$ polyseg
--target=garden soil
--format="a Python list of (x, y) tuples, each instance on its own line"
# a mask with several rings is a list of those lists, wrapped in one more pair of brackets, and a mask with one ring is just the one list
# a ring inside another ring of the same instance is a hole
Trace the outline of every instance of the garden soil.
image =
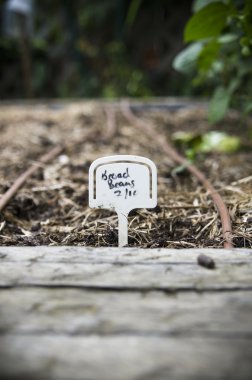
[[(0, 214), (0, 245), (69, 245), (92, 246), (117, 246), (117, 216), (113, 211), (102, 209), (90, 209), (88, 203), (88, 172), (90, 164), (99, 157), (117, 154), (130, 154), (148, 157), (156, 163), (158, 171), (158, 206), (154, 209), (145, 209), (133, 210), (129, 217), (129, 246), (155, 248), (159, 247), (178, 248), (223, 247), (223, 240), (219, 215), (213, 202), (206, 190), (185, 168), (177, 167), (157, 144), (125, 119), (120, 110), (120, 103), (114, 103), (94, 101), (84, 102), (73, 102), (23, 103), (1, 104), (0, 112), (0, 197), (8, 190), (18, 176), (32, 164), (38, 163), (38, 170), (25, 184)], [(225, 200), (231, 216), (233, 229), (234, 246), (252, 248), (252, 140), (250, 139), (252, 122), (243, 120), (237, 113), (231, 112), (225, 120), (217, 125), (211, 126), (207, 121), (207, 111), (204, 104), (194, 104), (172, 100), (156, 100), (144, 103), (132, 102), (132, 110), (138, 117), (151, 123), (155, 129), (156, 135), (160, 134), (171, 142), (175, 132), (184, 131), (203, 135), (211, 130), (221, 130), (241, 138), (241, 147), (236, 153), (196, 153), (194, 163), (202, 171)], [(60, 144), (65, 147), (61, 155), (45, 165), (39, 164), (38, 159), (55, 146)], [(114, 112), (115, 122), (107, 116)], [(184, 146), (178, 148), (184, 155)]]

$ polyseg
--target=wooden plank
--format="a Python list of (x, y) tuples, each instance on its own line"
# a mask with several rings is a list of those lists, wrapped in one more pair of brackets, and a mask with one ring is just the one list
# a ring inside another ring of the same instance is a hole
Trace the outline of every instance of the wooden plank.
[(252, 291), (247, 292), (241, 291), (234, 293), (228, 292), (199, 294), (194, 292), (173, 294), (167, 294), (159, 292), (126, 292), (122, 294), (118, 292), (88, 291), (80, 289), (14, 288), (0, 291), (0, 334), (68, 334), (89, 335), (93, 334), (108, 335), (124, 334), (131, 335), (160, 336), (182, 336), (229, 337), (252, 338)]
[(200, 253), (204, 253), (211, 256), (217, 263), (222, 262), (233, 262), (252, 261), (252, 249), (213, 249), (209, 248), (199, 249), (167, 249), (163, 248), (155, 249), (123, 248), (110, 247), (96, 248), (91, 247), (59, 246), (38, 246), (34, 247), (0, 247), (0, 258), (1, 262), (8, 261), (12, 262), (17, 261), (57, 262), (88, 263), (86, 262), (99, 263), (115, 262), (128, 264), (147, 263), (151, 264), (164, 263), (175, 263), (182, 264), (195, 261)]
[(186, 338), (180, 339), (174, 338), (127, 336), (103, 337), (95, 335), (89, 337), (69, 336), (43, 336), (39, 335), (29, 336), (12, 336), (8, 335), (0, 338), (0, 363), (2, 377), (14, 379), (81, 380), (127, 380), (131, 379), (154, 380), (168, 379), (177, 380), (187, 379), (192, 380), (210, 380), (228, 379), (251, 380), (251, 350), (246, 341), (238, 339), (225, 340), (216, 338), (207, 340), (200, 338)]
[(212, 251), (212, 257), (216, 259), (217, 269), (211, 271), (197, 265), (197, 254), (203, 250), (182, 250), (181, 254), (178, 250), (159, 250), (117, 249), (112, 250), (109, 248), (97, 250), (93, 248), (74, 248), (72, 254), (72, 247), (28, 247), (24, 248), (2, 247), (0, 251), (1, 255), (0, 278), (0, 286), (4, 287), (9, 286), (76, 286), (90, 288), (110, 288), (140, 290), (165, 290), (169, 291), (178, 290), (199, 290), (252, 289), (252, 250), (222, 250), (218, 252)]
[[(151, 250), (72, 247), (0, 247), (0, 378), (36, 380), (83, 379), (156, 379), (194, 380), (227, 379), (250, 379), (252, 370), (252, 250)], [(217, 269), (208, 270), (197, 265), (198, 253), (206, 253), (216, 260)]]
[(50, 262), (33, 262), (29, 261), (20, 263), (10, 262), (2, 262), (0, 268), (0, 286), (4, 287), (9, 286), (49, 286), (53, 287), (60, 286), (66, 286), (90, 288), (102, 288), (106, 289), (110, 288), (140, 290), (162, 290), (171, 291), (196, 290), (194, 291), (233, 289), (252, 289), (252, 262), (238, 264), (240, 265), (230, 263), (224, 264), (218, 264), (217, 270), (208, 270), (197, 265), (197, 263), (184, 265), (165, 264), (147, 265), (143, 264), (135, 265), (119, 265), (116, 263), (94, 263)]

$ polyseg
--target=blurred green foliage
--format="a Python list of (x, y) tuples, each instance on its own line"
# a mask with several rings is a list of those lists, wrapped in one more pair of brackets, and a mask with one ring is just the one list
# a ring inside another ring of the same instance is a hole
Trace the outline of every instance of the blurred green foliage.
[(122, 96), (126, 95), (136, 97), (150, 96), (153, 93), (149, 89), (147, 85), (147, 81), (144, 75), (143, 71), (137, 69), (132, 67), (128, 62), (126, 53), (125, 48), (122, 43), (117, 42), (113, 42), (105, 46), (105, 58), (107, 65), (104, 71), (104, 85), (102, 89), (102, 96), (111, 98), (112, 97)]
[(178, 54), (174, 61), (174, 68), (181, 72), (194, 77), (192, 85), (198, 87), (204, 95), (212, 94), (209, 110), (209, 118), (210, 122), (215, 123), (221, 120), (225, 115), (229, 107), (234, 107), (246, 114), (252, 111), (252, 0), (196, 0), (194, 3), (194, 13), (189, 20), (185, 28), (184, 35), (185, 42), (191, 43), (182, 51)]
[[(190, 94), (189, 80), (186, 87), (184, 79), (171, 68), (172, 59), (182, 45), (182, 35), (185, 22), (189, 16), (191, 0), (172, 0), (168, 2), (164, 0), (92, 0), (46, 0), (40, 1), (34, 0), (34, 33), (29, 42), (30, 57), (32, 70), (30, 74), (33, 85), (34, 97), (108, 97), (133, 96), (140, 97)], [(24, 97), (25, 87), (20, 51), (19, 40), (0, 34), (0, 69), (3, 77), (1, 82), (0, 97), (9, 98)], [(2, 19), (4, 16), (3, 6), (6, 0), (0, 0)]]
[(227, 134), (226, 132), (218, 131), (210, 131), (206, 133), (197, 133), (193, 132), (177, 131), (172, 136), (173, 141), (178, 147), (182, 147), (184, 151), (187, 158), (191, 161), (195, 161), (199, 153), (203, 154), (213, 152), (229, 154), (238, 151), (241, 147), (241, 141), (239, 137), (232, 135)]
[[(47, 22), (48, 34), (46, 40), (47, 46), (44, 46), (45, 42), (44, 38), (39, 40), (41, 45), (46, 53), (51, 52), (52, 55), (58, 54), (60, 58), (66, 56), (66, 67), (63, 71), (62, 77), (56, 85), (57, 92), (54, 96), (65, 97), (116, 97), (124, 95), (131, 96), (144, 96), (152, 93), (147, 90), (148, 77), (141, 71), (136, 69), (130, 61), (130, 57), (127, 53), (124, 40), (118, 37), (123, 27), (123, 23), (117, 25), (117, 19), (120, 15), (122, 5), (123, 1), (111, 0), (99, 0), (93, 1), (80, 2), (73, 4), (69, 1), (65, 1), (65, 6), (61, 7), (55, 7), (55, 11), (57, 15), (62, 11), (61, 26), (57, 19), (50, 18), (50, 23)], [(37, 77), (37, 93), (45, 93), (45, 73), (47, 69), (46, 60), (39, 65), (36, 65), (35, 79)], [(62, 28), (66, 27), (68, 32), (64, 33)], [(55, 59), (50, 59), (50, 61), (55, 61)], [(113, 20), (112, 24), (109, 20)]]

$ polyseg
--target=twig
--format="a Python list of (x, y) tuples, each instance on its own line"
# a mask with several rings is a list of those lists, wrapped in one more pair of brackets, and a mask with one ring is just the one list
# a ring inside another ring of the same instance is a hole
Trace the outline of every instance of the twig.
[(129, 103), (126, 100), (121, 103), (121, 110), (126, 119), (148, 135), (152, 140), (156, 142), (169, 157), (175, 162), (184, 165), (202, 184), (209, 193), (213, 200), (218, 210), (221, 219), (223, 236), (224, 240), (224, 248), (233, 248), (232, 239), (232, 232), (231, 221), (229, 213), (225, 203), (223, 199), (217, 191), (201, 171), (194, 166), (194, 165), (190, 163), (173, 148), (170, 143), (165, 140), (163, 136), (157, 134), (155, 128), (152, 124), (146, 122), (135, 116), (130, 109)]
[[(43, 163), (44, 164), (58, 156), (62, 151), (73, 148), (78, 143), (82, 145), (83, 141), (75, 142), (75, 144), (71, 143), (66, 144), (62, 146), (56, 146), (50, 151), (46, 154), (42, 156), (38, 161), (33, 163), (27, 170), (18, 177), (11, 187), (7, 192), (3, 194), (2, 198), (0, 200), (0, 212), (5, 208), (8, 203), (22, 186), (23, 186), (26, 181), (33, 173), (37, 171), (38, 168), (43, 167)], [(95, 133), (93, 130), (87, 132), (85, 136), (85, 140), (95, 137)]]
[(5, 208), (8, 203), (14, 196), (17, 192), (24, 184), (29, 177), (41, 167), (41, 164), (44, 164), (53, 159), (57, 156), (63, 151), (63, 147), (59, 146), (55, 147), (50, 151), (46, 154), (41, 157), (37, 163), (33, 163), (28, 169), (19, 176), (7, 192), (3, 194), (2, 198), (0, 200), (0, 213)]

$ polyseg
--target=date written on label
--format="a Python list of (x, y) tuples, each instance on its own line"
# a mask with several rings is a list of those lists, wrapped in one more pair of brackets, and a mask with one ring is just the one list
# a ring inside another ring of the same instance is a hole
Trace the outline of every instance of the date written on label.
[(125, 199), (136, 196), (137, 195), (137, 191), (135, 188), (135, 180), (131, 179), (130, 173), (129, 172), (129, 168), (125, 167), (125, 171), (117, 173), (108, 173), (106, 169), (101, 175), (102, 180), (106, 182), (107, 182), (109, 189), (112, 190), (115, 195), (119, 197), (124, 197), (124, 200)]

